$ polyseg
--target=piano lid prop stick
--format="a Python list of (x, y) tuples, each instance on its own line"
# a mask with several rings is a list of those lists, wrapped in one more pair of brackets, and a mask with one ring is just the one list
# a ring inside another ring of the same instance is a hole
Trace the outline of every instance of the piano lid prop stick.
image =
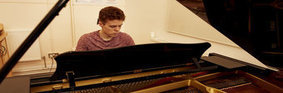
[(62, 8), (66, 6), (66, 3), (70, 0), (59, 0), (48, 13), (41, 21), (31, 33), (25, 40), (17, 49), (7, 62), (2, 68), (0, 71), (0, 84), (4, 80), (7, 75), (16, 64), (19, 60), (25, 53), (30, 47), (34, 42), (40, 35), (49, 24), (58, 14), (62, 9)]

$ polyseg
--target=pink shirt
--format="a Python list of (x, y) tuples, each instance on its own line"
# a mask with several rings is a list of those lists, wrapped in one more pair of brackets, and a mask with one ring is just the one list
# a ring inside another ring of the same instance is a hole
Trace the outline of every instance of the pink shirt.
[(95, 31), (90, 33), (85, 34), (82, 36), (80, 38), (77, 45), (76, 50), (77, 51), (91, 51), (105, 49), (121, 47), (133, 45), (135, 45), (135, 44), (132, 38), (127, 34), (122, 32), (118, 33), (118, 35), (117, 36), (112, 38), (112, 39), (108, 41), (104, 41), (99, 35), (99, 31)]

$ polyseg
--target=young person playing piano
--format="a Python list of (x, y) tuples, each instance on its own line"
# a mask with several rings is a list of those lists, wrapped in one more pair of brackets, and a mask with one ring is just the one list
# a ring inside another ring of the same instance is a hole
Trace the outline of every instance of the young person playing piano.
[(133, 40), (128, 34), (121, 32), (120, 31), (121, 28), (125, 19), (125, 16), (122, 10), (116, 7), (110, 6), (109, 6), (100, 10), (99, 14), (98, 23), (98, 24), (101, 28), (101, 30), (96, 31), (82, 35), (79, 40), (76, 49), (76, 51), (91, 51), (105, 49), (121, 47), (126, 46), (135, 45), (134, 41)]

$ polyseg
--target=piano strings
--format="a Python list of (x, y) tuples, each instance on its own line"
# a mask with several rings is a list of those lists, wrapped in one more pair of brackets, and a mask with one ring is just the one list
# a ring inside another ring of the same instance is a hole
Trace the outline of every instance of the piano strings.
[(115, 85), (103, 87), (95, 88), (88, 88), (75, 91), (75, 93), (126, 93), (130, 92), (144, 89), (153, 87), (158, 86), (165, 84), (171, 83), (188, 79), (187, 77), (189, 76), (185, 75), (177, 75), (179, 76), (166, 77), (154, 79), (143, 80), (141, 81), (127, 83)]

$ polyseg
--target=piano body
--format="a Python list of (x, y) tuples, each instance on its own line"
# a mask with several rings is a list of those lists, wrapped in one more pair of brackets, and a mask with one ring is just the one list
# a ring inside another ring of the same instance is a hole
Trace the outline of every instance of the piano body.
[[(228, 57), (220, 54), (212, 53), (208, 56), (202, 56), (203, 53), (211, 46), (210, 43), (197, 43), (191, 44), (169, 43), (157, 43), (153, 44), (147, 44), (95, 51), (86, 51), (78, 52), (72, 51), (61, 54), (55, 58), (57, 64), (56, 73), (37, 76), (32, 76), (30, 79), (31, 83), (30, 92), (35, 93), (93, 93), (126, 93), (130, 92), (139, 93), (187, 93), (185, 92), (194, 93), (240, 93), (283, 93), (282, 85), (282, 81), (274, 79), (275, 77), (269, 77), (274, 71)], [(8, 62), (9, 64), (1, 69), (1, 76), (3, 72), (5, 77), (11, 68), (15, 65), (18, 60), (26, 50), (20, 47), (11, 58)], [(56, 15), (66, 3), (69, 0), (59, 0), (55, 7), (61, 7), (58, 9), (54, 8), (57, 12), (51, 13)], [(50, 23), (43, 23), (47, 21), (51, 22), (52, 18), (43, 20), (37, 28), (42, 28), (40, 29), (35, 29), (34, 32), (44, 30), (43, 24), (47, 25)], [(35, 42), (32, 40), (27, 40), (20, 46), (27, 47), (23, 44)]]
[[(198, 92), (211, 93), (223, 93), (227, 92), (232, 93), (240, 90), (244, 92), (252, 91), (259, 92), (258, 90), (262, 89), (264, 93), (278, 93), (283, 92), (281, 88), (258, 77), (249, 73), (265, 74), (267, 71), (255, 66), (241, 63), (235, 60), (222, 57), (216, 54), (212, 54), (208, 57), (200, 57), (211, 45), (208, 43), (184, 44), (174, 43), (156, 43), (154, 44), (148, 44), (131, 46), (97, 51), (69, 52), (64, 53), (56, 57), (57, 67), (55, 72), (51, 77), (31, 79), (31, 92), (55, 92), (96, 93), (125, 93), (132, 92), (143, 93), (156, 92), (174, 93), (178, 91)], [(213, 63), (213, 60), (223, 61), (219, 63)], [(252, 87), (247, 89), (238, 89), (247, 86)]]

